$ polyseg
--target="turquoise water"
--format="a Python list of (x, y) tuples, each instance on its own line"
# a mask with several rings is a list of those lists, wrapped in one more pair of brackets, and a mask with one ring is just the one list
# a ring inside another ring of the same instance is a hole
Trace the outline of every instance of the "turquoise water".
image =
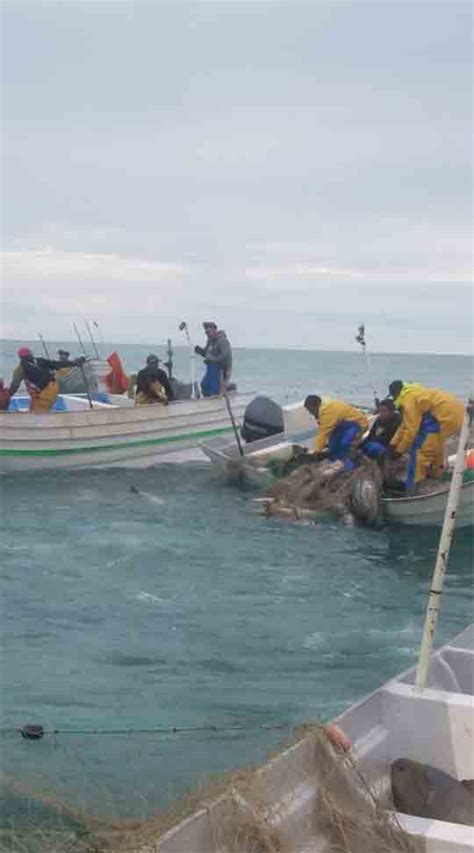
[[(356, 529), (325, 522), (305, 526), (264, 519), (255, 511), (251, 493), (224, 484), (205, 461), (183, 465), (166, 464), (143, 471), (112, 470), (2, 477), (2, 573), (1, 754), (3, 773), (36, 791), (49, 792), (71, 804), (100, 814), (145, 817), (211, 774), (261, 760), (298, 722), (330, 717), (414, 662), (420, 639), (428, 586), (438, 539), (435, 531), (392, 527), (379, 530)], [(320, 390), (370, 400), (362, 358), (357, 354), (333, 353), (237, 351), (235, 371), (240, 387), (263, 390), (282, 397)], [(407, 376), (466, 395), (471, 388), (472, 364), (469, 358), (438, 356), (375, 356), (373, 371), (385, 381)], [(444, 641), (472, 620), (471, 531), (458, 531), (452, 551), (437, 641)], [(23, 740), (12, 728), (36, 722), (60, 732), (37, 742)], [(151, 347), (121, 347), (128, 368), (136, 367)], [(93, 734), (94, 730), (157, 729), (165, 733)], [(12, 362), (13, 344), (3, 342), (2, 370)], [(184, 375), (186, 352), (176, 353)], [(131, 494), (131, 484), (146, 494)], [(6, 798), (7, 811), (17, 806)]]

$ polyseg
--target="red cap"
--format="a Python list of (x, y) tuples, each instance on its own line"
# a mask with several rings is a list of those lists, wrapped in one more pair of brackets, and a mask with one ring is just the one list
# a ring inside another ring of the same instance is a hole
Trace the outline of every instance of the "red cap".
[(33, 356), (33, 354), (30, 348), (26, 347), (22, 347), (18, 350), (17, 354), (19, 358), (21, 358), (29, 356)]

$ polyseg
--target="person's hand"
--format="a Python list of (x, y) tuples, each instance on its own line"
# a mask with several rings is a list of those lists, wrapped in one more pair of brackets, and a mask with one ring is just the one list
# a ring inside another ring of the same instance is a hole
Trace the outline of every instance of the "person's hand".
[(319, 461), (323, 461), (327, 459), (329, 455), (329, 451), (325, 450), (317, 452), (316, 451), (313, 455), (312, 453), (313, 457)]
[(81, 367), (82, 366), (85, 364), (86, 360), (87, 360), (85, 356), (81, 356), (77, 358), (76, 358), (73, 363), (77, 366)]
[(199, 355), (202, 356), (204, 355), (204, 351), (203, 348), (197, 345), (194, 348), (194, 353)]

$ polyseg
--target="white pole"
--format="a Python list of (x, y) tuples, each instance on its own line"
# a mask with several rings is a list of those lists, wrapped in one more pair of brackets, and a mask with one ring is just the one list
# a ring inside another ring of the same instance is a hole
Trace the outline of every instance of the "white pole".
[(459, 440), (457, 452), (438, 549), (437, 557), (431, 585), (415, 682), (416, 687), (423, 689), (426, 685), (430, 654), (432, 648), (435, 630), (440, 610), (444, 578), (447, 568), (450, 549), (455, 530), (457, 512), (462, 486), (466, 451), (469, 439), (472, 405), (471, 402), (466, 408), (464, 419)]
[(195, 399), (200, 394), (196, 392), (197, 386), (196, 377), (195, 356), (194, 347), (192, 343), (186, 321), (183, 321), (178, 328), (185, 333), (190, 349), (191, 387), (192, 385), (191, 399)]
[(372, 390), (374, 398), (374, 402), (376, 402), (378, 397), (377, 391), (375, 387), (369, 356), (366, 345), (365, 343), (363, 346), (366, 359), (367, 370), (368, 372), (369, 380)]
[(355, 339), (361, 346), (364, 352), (369, 380), (372, 390), (374, 398), (374, 402), (377, 407), (378, 396), (375, 387), (371, 367), (370, 361), (365, 338), (365, 325), (363, 322), (358, 328), (358, 332)]

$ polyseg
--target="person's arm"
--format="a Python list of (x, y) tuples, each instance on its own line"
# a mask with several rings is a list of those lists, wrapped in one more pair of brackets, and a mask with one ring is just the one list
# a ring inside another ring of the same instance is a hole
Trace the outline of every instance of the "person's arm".
[(417, 404), (416, 399), (411, 395), (407, 395), (403, 401), (402, 418), (401, 424), (391, 440), (389, 446), (393, 450), (399, 455), (403, 455), (412, 445), (418, 432), (422, 418), (422, 414)]
[(326, 447), (329, 437), (337, 422), (337, 418), (335, 419), (331, 412), (321, 410), (318, 420), (318, 430), (315, 436), (313, 447), (314, 453), (319, 453)]
[(168, 377), (166, 373), (160, 369), (158, 373), (159, 380), (165, 391), (169, 402), (174, 400), (174, 395), (172, 387)]
[(40, 357), (37, 358), (36, 361), (39, 367), (43, 367), (47, 368), (51, 370), (56, 370), (62, 368), (70, 368), (75, 366), (82, 365), (86, 362), (86, 358), (82, 356), (78, 358), (73, 360), (53, 360)]
[(10, 397), (15, 394), (24, 378), (24, 374), (23, 369), (21, 364), (18, 364), (14, 370), (9, 388)]
[(379, 418), (377, 417), (370, 428), (369, 432), (364, 441), (380, 440), (380, 425)]

